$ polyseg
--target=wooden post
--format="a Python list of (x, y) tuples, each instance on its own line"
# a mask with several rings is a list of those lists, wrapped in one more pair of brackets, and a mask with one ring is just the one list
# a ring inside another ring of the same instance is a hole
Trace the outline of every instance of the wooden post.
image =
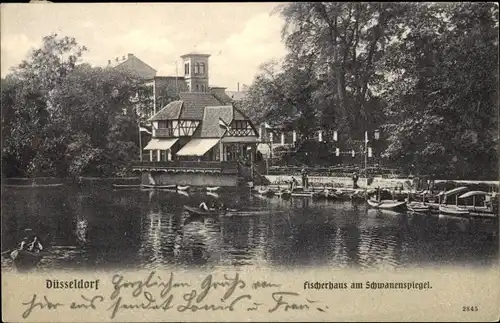
[(141, 164), (143, 160), (142, 143), (142, 139), (140, 125), (140, 121), (138, 121), (139, 138), (140, 157), (140, 158)]
[(219, 125), (219, 153), (220, 161), (221, 163), (224, 159), (223, 146), (222, 141), (222, 137), (221, 128)]

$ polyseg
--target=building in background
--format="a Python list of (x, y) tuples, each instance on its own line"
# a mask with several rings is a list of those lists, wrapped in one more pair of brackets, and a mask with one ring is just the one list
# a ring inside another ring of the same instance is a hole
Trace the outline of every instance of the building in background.
[(113, 60), (108, 60), (108, 64), (107, 67), (109, 67), (128, 72), (132, 74), (137, 76), (142, 79), (151, 79), (155, 77), (157, 73), (157, 71), (149, 65), (144, 62), (131, 53), (129, 52), (127, 56), (117, 57)]

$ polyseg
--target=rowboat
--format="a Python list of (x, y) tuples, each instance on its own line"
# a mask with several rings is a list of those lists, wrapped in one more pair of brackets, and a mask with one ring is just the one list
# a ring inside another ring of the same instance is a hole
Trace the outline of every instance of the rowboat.
[(337, 199), (339, 196), (333, 191), (326, 189), (324, 189), (318, 193), (318, 197), (328, 199)]
[(407, 208), (409, 211), (422, 213), (429, 212), (430, 210), (430, 206), (421, 202), (412, 202), (407, 204)]
[(219, 198), (219, 195), (217, 193), (209, 192), (211, 191), (207, 192), (206, 194), (214, 197)]
[(320, 196), (319, 193), (311, 192), (292, 192), (291, 195), (293, 197), (303, 197), (318, 198)]
[(189, 186), (177, 186), (177, 190), (184, 191), (189, 189), (191, 187)]
[(229, 212), (237, 212), (237, 210), (233, 209), (218, 210), (212, 209), (207, 210), (197, 207), (193, 207), (185, 205), (184, 204), (184, 208), (190, 215), (203, 216), (217, 216), (222, 215)]
[(291, 191), (287, 189), (280, 191), (276, 193), (275, 194), (279, 197), (284, 198), (282, 199), (289, 198), (291, 195)]
[(193, 215), (202, 216), (213, 216), (221, 214), (226, 212), (219, 210), (207, 210), (197, 207), (193, 207), (185, 205), (184, 204), (184, 208), (189, 214)]
[(130, 188), (139, 188), (142, 186), (139, 184), (113, 184), (113, 188), (115, 189)]
[(257, 191), (258, 194), (265, 196), (271, 196), (275, 193), (273, 191), (268, 188), (262, 189), (264, 188), (259, 188)]
[(41, 187), (39, 188), (48, 187), (59, 187), (63, 186), (63, 183), (55, 183), (53, 184), (30, 184), (26, 185), (22, 184), (19, 185), (15, 184), (6, 184), (2, 185), (3, 187), (14, 188), (36, 188)]
[(177, 185), (155, 185), (145, 184), (141, 186), (144, 188), (161, 189), (176, 189), (177, 187)]
[(206, 187), (206, 190), (210, 192), (214, 192), (218, 190), (219, 189), (221, 188), (218, 186), (214, 187)]
[(368, 199), (367, 202), (371, 207), (379, 209), (393, 210), (406, 208), (405, 207), (406, 205), (406, 201), (387, 200), (375, 201), (377, 200)]
[(31, 252), (24, 250), (15, 250), (11, 252), (10, 256), (14, 264), (18, 269), (23, 270), (28, 270), (34, 268), (41, 260), (46, 253), (47, 252)]
[(467, 216), (470, 214), (470, 211), (467, 209), (459, 207), (455, 205), (445, 205), (441, 204), (440, 206), (439, 204), (439, 211), (441, 214)]

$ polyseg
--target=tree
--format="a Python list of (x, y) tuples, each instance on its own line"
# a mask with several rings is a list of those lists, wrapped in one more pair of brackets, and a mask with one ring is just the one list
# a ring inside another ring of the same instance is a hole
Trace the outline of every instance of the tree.
[(94, 68), (87, 64), (75, 64), (86, 47), (79, 46), (73, 38), (51, 35), (43, 38), (42, 48), (33, 51), (27, 59), (2, 81), (2, 158), (5, 174), (9, 176), (34, 176), (45, 175), (60, 176), (89, 174), (96, 175), (110, 175), (122, 173), (127, 163), (138, 156), (138, 130), (140, 122), (147, 118), (152, 105), (151, 93), (144, 89), (140, 80), (131, 75), (112, 69)]
[[(411, 29), (406, 36), (390, 45), (385, 60), (386, 66), (393, 76), (386, 86), (387, 115), (389, 119), (386, 129), (391, 135), (389, 139), (390, 144), (386, 152), (387, 157), (404, 165), (413, 166), (412, 171), (420, 174), (427, 173), (456, 178), (480, 178), (496, 176), (498, 163), (496, 146), (497, 128), (496, 112), (498, 108), (496, 99), (497, 83), (495, 72), (498, 67), (498, 36), (496, 30), (498, 23), (498, 11), (493, 4), (476, 4), (430, 5), (408, 17), (407, 22)], [(420, 21), (425, 21), (425, 25), (421, 25)]]

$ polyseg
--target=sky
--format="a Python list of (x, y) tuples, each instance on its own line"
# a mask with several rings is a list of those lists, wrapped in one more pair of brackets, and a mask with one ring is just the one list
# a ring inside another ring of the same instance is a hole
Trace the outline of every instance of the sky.
[(175, 76), (177, 62), (179, 76), (183, 71), (180, 55), (195, 51), (210, 54), (210, 86), (223, 86), (230, 90), (236, 90), (237, 83), (250, 85), (261, 64), (272, 59), (279, 59), (286, 53), (281, 38), (281, 29), (284, 21), (277, 15), (270, 14), (278, 3), (204, 3), (112, 4), (108, 3), (90, 4), (42, 4), (38, 3), (22, 4), (1, 4), (1, 76), (8, 74), (9, 70), (26, 58), (32, 48), (39, 47), (44, 36), (55, 33), (61, 36), (75, 37), (78, 43), (86, 46), (88, 50), (83, 57), (83, 61), (95, 66), (104, 66), (111, 60), (132, 53), (155, 69), (158, 76)]

